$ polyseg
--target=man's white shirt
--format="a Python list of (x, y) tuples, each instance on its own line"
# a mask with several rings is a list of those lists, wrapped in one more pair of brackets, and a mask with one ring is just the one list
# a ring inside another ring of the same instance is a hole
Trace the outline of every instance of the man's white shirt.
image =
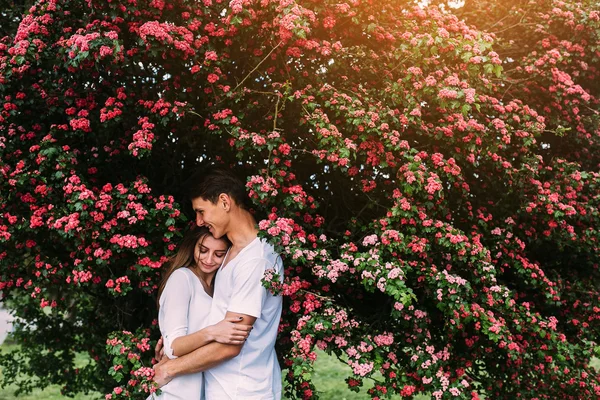
[(261, 285), (265, 270), (274, 269), (283, 280), (283, 270), (281, 259), (274, 251), (272, 246), (263, 240), (257, 238), (241, 250), (236, 257), (219, 270), (215, 278), (215, 290), (208, 324), (214, 324), (224, 319), (227, 311), (249, 315), (257, 318), (252, 330), (239, 355), (205, 372), (205, 388), (206, 400), (225, 400), (229, 399), (242, 400), (279, 400), (281, 396), (281, 371), (274, 348), (282, 309), (282, 296), (273, 296)]

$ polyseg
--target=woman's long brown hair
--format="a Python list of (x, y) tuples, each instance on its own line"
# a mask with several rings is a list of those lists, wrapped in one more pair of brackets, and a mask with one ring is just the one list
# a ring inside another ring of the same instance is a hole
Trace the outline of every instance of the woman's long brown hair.
[[(195, 226), (188, 230), (185, 234), (179, 247), (177, 252), (166, 265), (163, 274), (162, 280), (159, 286), (157, 300), (157, 307), (160, 307), (159, 303), (160, 298), (168, 280), (174, 271), (183, 267), (188, 267), (195, 263), (194, 257), (196, 244), (197, 244), (199, 240), (203, 240), (205, 236), (210, 235), (208, 228)], [(230, 246), (229, 242), (225, 237), (224, 239)]]

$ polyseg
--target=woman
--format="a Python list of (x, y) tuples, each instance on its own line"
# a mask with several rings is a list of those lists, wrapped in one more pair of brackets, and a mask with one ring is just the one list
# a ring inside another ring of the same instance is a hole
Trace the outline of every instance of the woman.
[[(159, 319), (160, 330), (162, 335), (164, 356), (174, 358), (188, 353), (213, 341), (230, 344), (240, 344), (246, 339), (251, 328), (246, 325), (236, 324), (237, 320), (225, 320), (211, 326), (207, 326), (212, 300), (214, 277), (228, 251), (230, 244), (226, 239), (215, 239), (205, 227), (196, 227), (189, 230), (184, 237), (177, 253), (169, 264), (158, 291)], [(177, 399), (186, 400), (203, 399), (203, 373), (198, 373), (178, 377), (162, 387), (160, 396), (152, 395), (148, 399), (173, 400)]]

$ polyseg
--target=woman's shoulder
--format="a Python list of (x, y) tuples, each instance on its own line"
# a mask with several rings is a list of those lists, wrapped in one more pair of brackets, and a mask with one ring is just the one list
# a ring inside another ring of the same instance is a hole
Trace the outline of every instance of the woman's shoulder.
[(190, 274), (193, 274), (193, 272), (189, 270), (189, 269), (185, 267), (181, 267), (172, 272), (167, 281), (167, 285), (174, 283), (176, 283), (180, 284), (186, 282), (191, 285), (191, 278)]
[(190, 296), (194, 290), (192, 282), (188, 274), (187, 268), (181, 267), (172, 272), (167, 281), (159, 301), (162, 307), (163, 303), (168, 299), (178, 298)]

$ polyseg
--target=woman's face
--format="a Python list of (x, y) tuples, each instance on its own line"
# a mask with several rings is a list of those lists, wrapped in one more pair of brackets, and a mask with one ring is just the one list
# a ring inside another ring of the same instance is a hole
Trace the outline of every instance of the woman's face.
[(196, 264), (202, 272), (208, 274), (216, 272), (225, 257), (228, 247), (227, 243), (223, 240), (219, 239), (215, 239), (212, 235), (208, 234), (199, 239), (196, 245), (194, 256)]

